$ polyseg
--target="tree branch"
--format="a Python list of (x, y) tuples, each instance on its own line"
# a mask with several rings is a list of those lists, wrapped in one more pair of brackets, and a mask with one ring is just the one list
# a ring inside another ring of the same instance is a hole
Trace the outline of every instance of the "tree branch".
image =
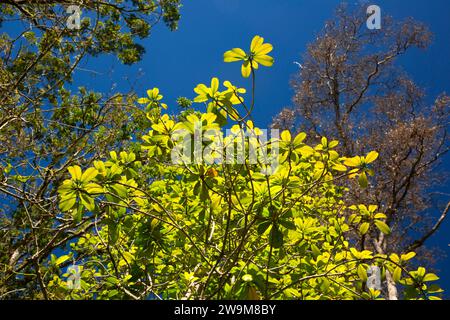
[(409, 252), (414, 250), (422, 246), (428, 238), (430, 238), (439, 228), (442, 223), (445, 219), (450, 209), (450, 202), (448, 202), (446, 207), (445, 209), (436, 223), (429, 232), (424, 235), (421, 239), (415, 241), (410, 245), (407, 248), (406, 252)]

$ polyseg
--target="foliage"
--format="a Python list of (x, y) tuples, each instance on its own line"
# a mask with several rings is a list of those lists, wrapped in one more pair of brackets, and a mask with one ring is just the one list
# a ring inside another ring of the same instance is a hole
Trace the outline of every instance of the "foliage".
[[(59, 257), (55, 254), (43, 264), (42, 271), (48, 296), (53, 299), (262, 299), (384, 299), (387, 293), (366, 287), (368, 266), (381, 267), (383, 278), (392, 273), (395, 282), (404, 289), (404, 297), (410, 299), (438, 299), (439, 287), (431, 283), (439, 278), (422, 267), (413, 268), (410, 262), (415, 252), (383, 254), (355, 246), (351, 235), (357, 233), (363, 235), (375, 231), (387, 234), (391, 231), (386, 223), (386, 216), (376, 205), (357, 203), (350, 205), (344, 200), (350, 190), (340, 185), (338, 181), (358, 178), (363, 187), (367, 182), (366, 174), (379, 155), (373, 151), (364, 156), (346, 158), (336, 151), (339, 142), (323, 137), (316, 146), (305, 143), (306, 133), (292, 134), (284, 130), (278, 138), (275, 134), (265, 141), (262, 130), (256, 127), (251, 119), (251, 109), (244, 102), (245, 89), (235, 87), (228, 81), (224, 82), (225, 89), (220, 92), (219, 79), (213, 78), (209, 87), (203, 84), (196, 86), (194, 102), (205, 105), (206, 113), (189, 109), (181, 116), (161, 115), (161, 101), (158, 88), (147, 95), (157, 98), (149, 104), (148, 117), (152, 122), (152, 127), (135, 150), (112, 151), (107, 159), (96, 161), (84, 170), (76, 165), (67, 168), (71, 176), (59, 186), (60, 218), (74, 222), (93, 220), (94, 226), (74, 239)], [(181, 132), (194, 139), (199, 129), (201, 133), (202, 161), (197, 161), (195, 148), (174, 162), (174, 151), (178, 150)], [(249, 139), (244, 139), (245, 161), (221, 162), (229, 149), (240, 143), (238, 137), (243, 131)], [(70, 263), (82, 266), (81, 287), (73, 290), (66, 281), (71, 277), (66, 268)], [(245, 61), (250, 68), (254, 93), (256, 80), (253, 57), (248, 55)], [(228, 126), (233, 134), (223, 138), (210, 134)], [(257, 161), (251, 163), (249, 154), (252, 146), (256, 147)], [(256, 35), (252, 43), (263, 41)], [(249, 105), (253, 106), (255, 101), (253, 96)], [(139, 102), (147, 104), (149, 97)]]
[(241, 48), (235, 48), (224, 53), (224, 61), (227, 62), (244, 61), (241, 68), (242, 76), (246, 78), (250, 76), (252, 70), (257, 70), (260, 64), (268, 67), (272, 66), (274, 62), (273, 58), (267, 55), (269, 53), (273, 50), (273, 46), (268, 43), (264, 43), (264, 38), (257, 36), (252, 40), (249, 53), (244, 52)]
[(357, 201), (376, 204), (387, 216), (386, 223), (393, 232), (388, 237), (380, 233), (370, 233), (356, 238), (360, 246), (387, 254), (392, 252), (417, 250), (419, 260), (432, 268), (439, 256), (431, 247), (424, 248), (425, 241), (437, 231), (448, 213), (449, 203), (448, 194), (436, 193), (437, 189), (448, 190), (448, 172), (444, 166), (439, 166), (450, 149), (448, 136), (449, 128), (450, 97), (443, 92), (431, 106), (423, 90), (396, 65), (397, 59), (415, 48), (426, 48), (430, 44), (432, 36), (427, 26), (410, 18), (403, 22), (383, 14), (383, 27), (379, 30), (366, 29), (366, 5), (340, 6), (334, 18), (327, 23), (314, 42), (310, 44), (298, 65), (300, 70), (291, 84), (294, 90), (293, 107), (282, 111), (272, 125), (278, 128), (288, 128), (295, 131), (306, 131), (316, 142), (324, 135), (341, 141), (338, 151), (348, 154), (365, 154), (373, 149), (379, 151), (379, 160), (373, 164), (373, 170), (359, 176), (359, 182), (365, 189), (355, 188), (355, 180), (345, 184), (351, 188), (348, 197), (350, 203)]
[[(131, 135), (139, 136), (149, 125), (142, 110), (135, 106), (135, 95), (131, 93), (119, 93), (95, 92), (87, 87), (75, 88), (73, 76), (80, 72), (91, 72), (80, 67), (87, 57), (109, 54), (116, 56), (119, 62), (128, 65), (140, 60), (145, 51), (138, 41), (149, 36), (153, 26), (162, 18), (171, 30), (176, 30), (179, 14), (180, 0), (148, 1), (139, 0), (127, 1), (111, 1), (81, 0), (67, 1), (49, 0), (43, 1), (13, 0), (0, 3), (0, 21), (2, 28), (0, 39), (0, 200), (2, 204), (0, 208), (0, 298), (45, 298), (40, 274), (40, 263), (47, 260), (52, 251), (85, 231), (85, 219), (77, 224), (59, 218), (56, 187), (67, 177), (67, 168), (75, 164), (87, 165), (107, 154), (109, 148), (130, 145)], [(79, 6), (82, 11), (80, 29), (67, 27), (69, 15), (66, 11), (69, 4)]]

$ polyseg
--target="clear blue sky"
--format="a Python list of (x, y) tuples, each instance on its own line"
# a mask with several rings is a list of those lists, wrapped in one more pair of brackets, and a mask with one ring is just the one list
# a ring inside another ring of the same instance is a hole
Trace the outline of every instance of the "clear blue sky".
[[(248, 87), (248, 83), (240, 77), (238, 64), (223, 64), (222, 59), (223, 52), (233, 47), (247, 47), (252, 37), (257, 34), (266, 38), (275, 48), (273, 55), (276, 60), (275, 67), (258, 72), (256, 109), (254, 117), (260, 127), (267, 126), (280, 109), (291, 104), (292, 91), (289, 86), (289, 81), (298, 68), (293, 62), (300, 60), (300, 54), (304, 52), (307, 44), (315, 39), (316, 34), (333, 15), (334, 10), (341, 1), (326, 0), (185, 0), (178, 32), (170, 32), (161, 24), (154, 29), (151, 37), (143, 42), (147, 51), (142, 62), (132, 67), (121, 66), (113, 57), (92, 58), (86, 66), (104, 73), (90, 80), (86, 73), (79, 71), (78, 80), (89, 88), (100, 90), (109, 90), (112, 82), (117, 82), (117, 90), (126, 90), (129, 83), (134, 83), (134, 89), (144, 96), (145, 89), (158, 86), (165, 97), (165, 102), (174, 106), (177, 96), (194, 97), (193, 88), (199, 83), (208, 83), (213, 75)], [(420, 0), (387, 0), (370, 2), (380, 6), (383, 13), (391, 15), (396, 19), (412, 17), (427, 24), (435, 34), (432, 46), (427, 51), (414, 50), (400, 61), (406, 71), (429, 95), (430, 102), (441, 92), (446, 91), (450, 94), (450, 0)], [(450, 249), (449, 245), (450, 219), (442, 225), (441, 231), (427, 244), (436, 245), (449, 256), (439, 262), (439, 266), (442, 286), (450, 292)], [(450, 186), (446, 185), (441, 189), (449, 192)], [(140, 69), (143, 75), (137, 78)], [(449, 169), (447, 157), (445, 166)]]

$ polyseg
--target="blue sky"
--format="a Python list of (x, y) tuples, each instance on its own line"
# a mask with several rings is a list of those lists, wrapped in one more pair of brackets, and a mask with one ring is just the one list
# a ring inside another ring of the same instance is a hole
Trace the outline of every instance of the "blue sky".
[[(121, 66), (114, 57), (91, 58), (86, 67), (103, 73), (92, 78), (89, 72), (78, 71), (77, 82), (95, 90), (109, 90), (112, 83), (116, 83), (116, 91), (126, 91), (132, 82), (134, 89), (143, 96), (147, 88), (159, 87), (167, 103), (174, 106), (177, 96), (194, 97), (193, 88), (199, 83), (208, 83), (213, 76), (244, 86), (249, 87), (249, 83), (240, 76), (239, 64), (226, 64), (222, 62), (222, 53), (233, 47), (247, 48), (252, 37), (257, 34), (262, 36), (275, 47), (273, 54), (276, 60), (275, 65), (271, 68), (265, 68), (258, 72), (257, 85), (257, 97), (254, 118), (259, 127), (266, 127), (281, 108), (291, 105), (292, 91), (288, 83), (298, 68), (293, 61), (299, 61), (308, 43), (313, 41), (327, 19), (332, 18), (334, 9), (341, 1), (328, 0), (185, 0), (178, 32), (171, 32), (160, 23), (153, 29), (151, 37), (142, 42), (147, 51), (142, 61), (133, 67)], [(442, 91), (450, 92), (450, 1), (446, 0), (421, 1), (417, 0), (390, 0), (370, 2), (380, 6), (383, 14), (390, 14), (396, 19), (412, 17), (427, 24), (435, 35), (432, 46), (425, 51), (413, 50), (399, 61), (406, 71), (429, 95), (430, 102)], [(444, 223), (436, 236), (428, 242), (438, 246), (449, 256), (440, 262), (438, 266), (442, 280), (441, 284), (445, 289), (450, 290), (450, 270), (445, 270), (450, 264), (449, 236), (450, 220)], [(441, 187), (445, 191), (450, 190), (449, 185)], [(350, 4), (359, 2), (349, 0)]]

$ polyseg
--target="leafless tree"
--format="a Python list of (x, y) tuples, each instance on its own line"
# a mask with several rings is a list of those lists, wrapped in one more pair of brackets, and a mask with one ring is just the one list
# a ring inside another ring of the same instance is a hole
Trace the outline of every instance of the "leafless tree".
[[(335, 19), (327, 22), (325, 28), (309, 46), (301, 62), (299, 73), (292, 82), (295, 93), (293, 98), (294, 108), (284, 110), (274, 119), (273, 127), (287, 129), (295, 128), (309, 133), (312, 139), (318, 139), (322, 136), (332, 137), (341, 141), (341, 152), (348, 156), (366, 153), (374, 149), (381, 154), (374, 166), (375, 173), (368, 188), (364, 189), (354, 187), (349, 202), (374, 203), (387, 215), (387, 222), (393, 232), (387, 238), (380, 232), (357, 238), (362, 248), (370, 247), (387, 254), (393, 250), (407, 251), (414, 250), (419, 252), (421, 257), (429, 256), (422, 247), (427, 239), (437, 231), (449, 211), (449, 204), (443, 206), (438, 220), (427, 213), (440, 206), (432, 201), (436, 186), (445, 185), (448, 173), (436, 169), (449, 149), (448, 131), (450, 98), (443, 92), (432, 105), (427, 104), (425, 94), (395, 63), (396, 59), (414, 47), (424, 49), (431, 43), (432, 35), (426, 26), (411, 19), (398, 23), (390, 17), (383, 17), (382, 30), (369, 30), (366, 26), (366, 7), (351, 8), (342, 4), (337, 10)], [(388, 285), (390, 299), (395, 299), (397, 295), (395, 287)], [(438, 198), (442, 200), (450, 195), (441, 194)]]

